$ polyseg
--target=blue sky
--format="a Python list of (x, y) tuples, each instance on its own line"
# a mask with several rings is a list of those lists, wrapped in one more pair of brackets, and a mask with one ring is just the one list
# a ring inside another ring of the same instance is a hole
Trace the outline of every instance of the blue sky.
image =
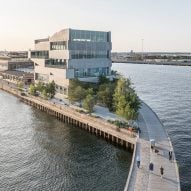
[(141, 39), (144, 39), (144, 51), (184, 51), (191, 52), (191, 0), (0, 0), (0, 50), (26, 50), (33, 47), (34, 39), (42, 38), (50, 36), (54, 33), (64, 28), (86, 29), (111, 31), (112, 35), (113, 51), (128, 51), (132, 50), (137, 51), (141, 51)]

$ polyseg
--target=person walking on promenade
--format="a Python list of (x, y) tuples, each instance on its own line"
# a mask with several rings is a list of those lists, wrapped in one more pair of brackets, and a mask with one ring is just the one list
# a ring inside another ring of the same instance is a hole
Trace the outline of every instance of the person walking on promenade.
[(137, 167), (140, 168), (140, 158), (139, 154), (136, 158), (137, 163)]
[(172, 158), (172, 150), (170, 150), (169, 153), (169, 159), (171, 162)]
[(151, 145), (151, 149), (153, 153), (154, 148), (155, 147)]
[(161, 165), (160, 169), (161, 179), (163, 178), (164, 170), (164, 169)]
[(151, 161), (149, 165), (149, 170), (152, 171), (154, 170), (154, 165)]

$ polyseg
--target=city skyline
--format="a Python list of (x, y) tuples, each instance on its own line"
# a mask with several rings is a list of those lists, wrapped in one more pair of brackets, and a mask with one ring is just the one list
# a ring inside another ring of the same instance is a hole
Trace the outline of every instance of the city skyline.
[(114, 0), (97, 0), (96, 3), (92, 0), (81, 0), (77, 1), (73, 0), (69, 2), (65, 0), (57, 0), (53, 1), (47, 0), (32, 1), (16, 0), (14, 1), (10, 0), (4, 1), (0, 0), (1, 5), (0, 8), (1, 28), (0, 33), (0, 50), (24, 50), (33, 49), (34, 39), (51, 36), (55, 31), (59, 31), (65, 28), (101, 30), (102, 31), (111, 31), (112, 37), (113, 51), (130, 51), (132, 50), (142, 52), (142, 42), (143, 44), (143, 51), (156, 51), (179, 52), (191, 52), (191, 36), (190, 38), (191, 28), (188, 24), (191, 17), (190, 9), (191, 3), (189, 0), (167, 0), (169, 1), (162, 0), (153, 2), (152, 0), (127, 0), (129, 1), (122, 0), (118, 1)]

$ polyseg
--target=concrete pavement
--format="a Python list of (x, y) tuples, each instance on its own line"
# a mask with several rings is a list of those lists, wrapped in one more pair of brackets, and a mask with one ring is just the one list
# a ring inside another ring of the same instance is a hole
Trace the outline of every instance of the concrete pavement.
[[(135, 159), (138, 154), (141, 159), (141, 164), (140, 168), (141, 169), (137, 168), (136, 161), (134, 160), (132, 172), (129, 183), (125, 188), (125, 190), (132, 191), (180, 191), (179, 173), (174, 153), (174, 151), (172, 161), (169, 161), (169, 150), (172, 149), (173, 150), (171, 142), (162, 124), (157, 116), (150, 107), (149, 107), (144, 103), (142, 103), (142, 108), (140, 109), (140, 113), (138, 121), (139, 121), (139, 127), (141, 127), (141, 132), (140, 137), (137, 142), (137, 147), (135, 155)], [(156, 149), (159, 151), (158, 154), (151, 150), (150, 145), (150, 140), (155, 138), (156, 144)], [(160, 166), (162, 165), (164, 169), (164, 175), (161, 180), (160, 173)], [(149, 164), (151, 161), (154, 165), (154, 170), (149, 172)]]

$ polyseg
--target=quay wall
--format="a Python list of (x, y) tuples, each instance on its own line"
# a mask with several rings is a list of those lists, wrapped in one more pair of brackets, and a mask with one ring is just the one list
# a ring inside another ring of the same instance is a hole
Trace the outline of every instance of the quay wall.
[(131, 132), (126, 129), (120, 129), (112, 124), (103, 119), (98, 118), (82, 113), (79, 112), (74, 109), (67, 106), (65, 106), (57, 105), (48, 101), (42, 99), (38, 97), (30, 96), (32, 95), (21, 96), (20, 92), (14, 88), (7, 84), (1, 80), (0, 83), (0, 89), (1, 89), (16, 96), (23, 102), (38, 109), (51, 115), (56, 117), (59, 120), (67, 124), (71, 124), (84, 130), (88, 131), (88, 132), (97, 136), (101, 137), (107, 141), (115, 145), (120, 146), (128, 150), (133, 152), (134, 150), (134, 146), (136, 143), (136, 134), (133, 132)]

